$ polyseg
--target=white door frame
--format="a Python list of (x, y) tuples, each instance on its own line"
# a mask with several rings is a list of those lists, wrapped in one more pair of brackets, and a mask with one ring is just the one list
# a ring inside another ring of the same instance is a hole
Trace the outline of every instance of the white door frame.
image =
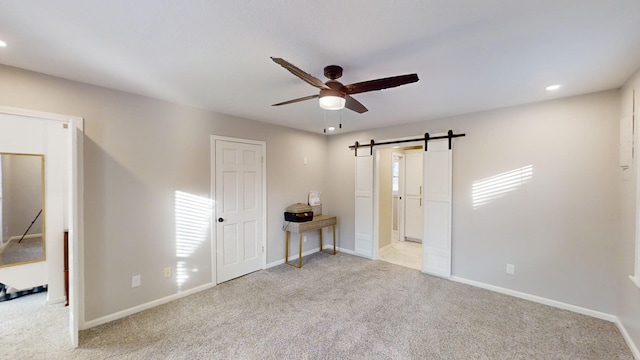
[[(379, 235), (379, 226), (378, 226), (380, 217), (378, 193), (379, 193), (379, 166), (377, 166), (379, 157), (378, 150), (395, 146), (398, 146), (395, 144), (389, 144), (385, 145), (377, 145), (373, 152), (374, 159), (373, 160), (374, 165), (373, 180), (374, 185), (373, 198), (374, 209), (373, 220), (373, 259), (378, 259)], [(400, 141), (419, 138), (423, 137), (424, 135), (415, 136), (392, 139), (381, 140), (377, 142), (389, 142)], [(422, 146), (424, 151), (424, 140), (417, 140), (414, 142), (408, 142), (403, 144), (403, 147)], [(423, 189), (426, 189), (427, 176), (423, 175)], [(433, 137), (440, 136), (446, 136), (446, 133), (439, 133), (430, 135)], [(449, 260), (451, 265), (453, 262), (453, 254), (451, 250)], [(424, 260), (423, 258), (422, 269), (422, 273), (426, 272)], [(422, 169), (424, 173), (427, 171), (426, 167)], [(428, 226), (425, 220), (424, 227)], [(423, 250), (424, 248), (424, 238), (423, 240)], [(423, 211), (427, 208), (423, 207)]]
[(262, 254), (261, 268), (266, 269), (267, 249), (267, 207), (266, 156), (266, 141), (261, 141), (224, 136), (212, 135), (210, 139), (211, 153), (211, 197), (212, 201), (211, 216), (211, 248), (212, 270), (212, 284), (217, 285), (217, 235), (215, 229), (216, 224), (215, 220), (217, 217), (215, 204), (216, 196), (215, 190), (216, 186), (215, 180), (216, 178), (216, 141), (226, 141), (257, 145), (261, 146), (262, 154), (263, 158), (262, 163), (262, 217), (262, 245), (265, 250)]
[(83, 133), (84, 119), (79, 117), (38, 111), (4, 106), (0, 106), (0, 113), (20, 116), (24, 116), (63, 123), (67, 124), (69, 137), (67, 141), (68, 146), (67, 153), (69, 168), (67, 173), (69, 190), (68, 198), (69, 240), (69, 324), (71, 344), (74, 348), (78, 346), (78, 336), (80, 328), (84, 325), (84, 260), (82, 256), (83, 242), (83, 231), (84, 227), (82, 214), (83, 208), (83, 173), (82, 136), (76, 136)]

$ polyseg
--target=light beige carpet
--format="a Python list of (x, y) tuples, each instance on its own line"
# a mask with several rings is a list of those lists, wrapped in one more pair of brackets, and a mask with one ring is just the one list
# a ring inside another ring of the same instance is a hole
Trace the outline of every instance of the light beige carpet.
[(633, 359), (615, 324), (589, 317), (422, 274), (418, 271), (379, 261), (372, 261), (344, 254), (333, 256), (321, 253), (306, 258), (302, 270), (285, 265), (257, 272), (162, 306), (82, 332), (80, 349), (70, 350), (48, 342), (57, 341), (66, 342), (66, 334), (55, 339), (42, 332), (33, 335), (28, 341), (14, 340), (5, 323), (0, 326), (0, 355), (9, 359)]

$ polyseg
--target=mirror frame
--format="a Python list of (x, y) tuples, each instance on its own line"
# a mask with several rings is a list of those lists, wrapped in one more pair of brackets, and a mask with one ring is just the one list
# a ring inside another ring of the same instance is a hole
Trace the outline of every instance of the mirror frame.
[[(45, 174), (45, 154), (22, 153), (0, 152), (0, 156), (7, 155), (13, 155), (39, 157), (40, 159), (40, 169), (41, 207), (42, 213), (40, 214), (41, 218), (42, 246), (42, 256), (37, 259), (30, 260), (0, 265), (0, 269), (8, 267), (46, 261), (46, 219)], [(2, 241), (2, 234), (3, 230), (0, 227), (0, 241)], [(0, 186), (2, 186), (1, 179), (0, 177)], [(1, 206), (0, 211), (3, 211)], [(0, 217), (3, 215), (0, 212)]]

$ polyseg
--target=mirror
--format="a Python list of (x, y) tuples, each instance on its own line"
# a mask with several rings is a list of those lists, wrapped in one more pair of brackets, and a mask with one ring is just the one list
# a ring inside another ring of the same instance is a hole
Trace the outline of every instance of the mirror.
[(1, 215), (0, 220), (1, 237), (0, 246), (0, 267), (11, 266), (45, 260), (44, 213), (44, 155), (0, 153), (0, 211)]

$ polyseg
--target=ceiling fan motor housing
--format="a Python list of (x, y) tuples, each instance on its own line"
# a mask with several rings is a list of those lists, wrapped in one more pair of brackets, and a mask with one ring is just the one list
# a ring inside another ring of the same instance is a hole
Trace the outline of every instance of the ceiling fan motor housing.
[(341, 77), (343, 72), (343, 68), (339, 66), (335, 65), (329, 65), (324, 68), (324, 74), (328, 79), (335, 80)]
[(342, 97), (344, 98), (346, 94), (343, 90), (343, 85), (339, 82), (335, 80), (330, 80), (325, 83), (330, 89), (321, 89), (320, 92), (320, 97), (329, 96), (335, 96)]

